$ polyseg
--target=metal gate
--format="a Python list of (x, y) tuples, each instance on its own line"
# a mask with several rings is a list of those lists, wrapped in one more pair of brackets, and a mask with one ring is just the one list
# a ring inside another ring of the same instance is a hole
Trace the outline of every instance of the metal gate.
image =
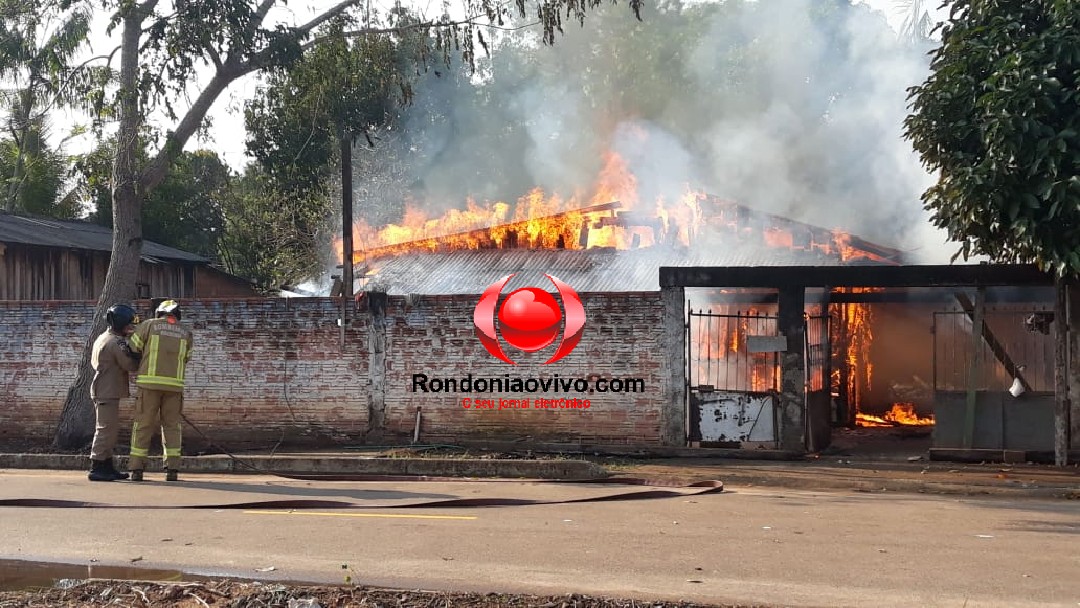
[(726, 447), (740, 447), (743, 442), (775, 443), (777, 439), (776, 406), (780, 380), (779, 353), (762, 348), (760, 344), (776, 338), (778, 317), (754, 311), (737, 311), (733, 314), (690, 309), (687, 325), (687, 378), (689, 402), (689, 440), (704, 445), (718, 445)]
[[(777, 417), (781, 377), (780, 356), (787, 347), (786, 338), (779, 336), (777, 316), (753, 310), (730, 313), (690, 309), (687, 325), (687, 382), (689, 406), (689, 440), (703, 446), (742, 447), (744, 443), (770, 443), (777, 447), (779, 441)], [(804, 340), (806, 407), (816, 412), (815, 419), (830, 420), (831, 378), (830, 317), (826, 315), (804, 316)]]

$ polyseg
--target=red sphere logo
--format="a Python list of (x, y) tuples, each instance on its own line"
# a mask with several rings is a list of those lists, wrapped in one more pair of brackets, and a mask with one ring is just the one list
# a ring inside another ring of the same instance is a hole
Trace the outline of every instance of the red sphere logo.
[[(552, 344), (559, 335), (559, 327), (564, 315), (557, 301), (550, 293), (536, 287), (526, 287), (511, 292), (499, 307), (498, 318), (502, 335), (506, 342), (518, 349), (527, 352), (535, 352)], [(483, 293), (474, 311), (474, 322), (478, 338), (491, 355), (510, 364), (515, 364), (504, 352), (497, 336), (494, 322), (496, 305), (502, 290), (509, 281), (515, 275), (511, 274), (491, 284)], [(565, 325), (560, 345), (545, 365), (555, 362), (569, 354), (580, 341), (585, 321), (585, 313), (578, 294), (568, 285), (555, 277), (545, 274), (548, 279), (552, 281), (562, 300), (565, 311)]]

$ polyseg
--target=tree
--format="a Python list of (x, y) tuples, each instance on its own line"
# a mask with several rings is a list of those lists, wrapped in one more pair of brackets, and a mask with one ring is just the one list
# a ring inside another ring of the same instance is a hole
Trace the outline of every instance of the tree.
[(258, 164), (250, 164), (240, 177), (234, 179), (229, 192), (223, 199), (224, 230), (218, 245), (218, 257), (229, 272), (255, 281), (263, 292), (275, 292), (285, 284), (294, 284), (315, 274), (327, 265), (326, 247), (330, 235), (326, 233), (327, 217), (332, 213), (333, 203), (328, 192), (321, 188), (301, 192), (295, 190), (283, 191), (277, 181)]
[(6, 127), (14, 144), (14, 157), (10, 171), (5, 173), (5, 209), (10, 212), (19, 209), (30, 211), (29, 205), (39, 207), (52, 205), (53, 200), (46, 202), (36, 198), (31, 205), (24, 189), (29, 186), (37, 189), (36, 197), (43, 194), (40, 190), (43, 169), (47, 170), (54, 159), (46, 152), (44, 115), (55, 106), (72, 104), (77, 94), (70, 77), (72, 72), (67, 65), (85, 42), (90, 20), (88, 7), (65, 8), (65, 3), (46, 0), (0, 0), (0, 78), (12, 81), (16, 87), (6, 92), (10, 107)]
[(922, 198), (936, 225), (946, 229), (951, 240), (960, 243), (964, 260), (977, 253), (1002, 262), (1032, 262), (1061, 277), (1080, 275), (1080, 0), (956, 0), (942, 32), (942, 44), (933, 54), (930, 78), (910, 91), (912, 113), (905, 122), (906, 133), (927, 167), (939, 177)]
[[(337, 18), (344, 18), (360, 4), (360, 0), (344, 0), (300, 25), (267, 23), (267, 17), (277, 0), (177, 0), (168, 15), (157, 12), (158, 0), (105, 0), (106, 7), (114, 13), (109, 28), (120, 27), (119, 66), (112, 103), (100, 94), (92, 97), (93, 107), (110, 112), (117, 117), (112, 179), (113, 240), (110, 264), (76, 378), (68, 393), (54, 439), (56, 447), (70, 449), (85, 445), (92, 436), (92, 409), (87, 395), (92, 374), (89, 364), (91, 339), (104, 328), (104, 312), (112, 302), (133, 299), (143, 236), (141, 211), (143, 201), (161, 185), (177, 156), (203, 123), (208, 111), (230, 84), (247, 75), (290, 65), (326, 40), (320, 36), (319, 27)], [(354, 38), (386, 33), (399, 34), (420, 30), (434, 32), (437, 48), (447, 61), (457, 51), (465, 63), (475, 62), (476, 45), (485, 46), (483, 27), (500, 27), (515, 15), (526, 16), (526, 0), (516, 0), (512, 6), (481, 0), (463, 0), (463, 18), (455, 20), (446, 16), (417, 23), (387, 23), (343, 31), (344, 36)], [(553, 44), (556, 32), (563, 32), (563, 20), (573, 18), (583, 25), (587, 12), (600, 4), (600, 0), (543, 0), (534, 7), (544, 43)], [(161, 107), (173, 122), (156, 152), (144, 166), (138, 162), (138, 135), (148, 115)], [(170, 100), (182, 97), (201, 63), (212, 67), (212, 76), (196, 93), (190, 107), (178, 116)], [(628, 0), (632, 10), (639, 12), (642, 0)], [(101, 58), (111, 61), (112, 53)]]
[(322, 189), (332, 172), (339, 136), (343, 133), (354, 139), (385, 123), (396, 103), (408, 103), (411, 91), (398, 46), (390, 34), (375, 34), (356, 40), (345, 38), (342, 23), (335, 23), (323, 37), (323, 44), (286, 70), (278, 70), (268, 75), (268, 82), (245, 107), (245, 123), (248, 133), (247, 149), (267, 173), (283, 186), (301, 191)]
[[(309, 202), (326, 210), (328, 186), (337, 181), (342, 200), (343, 250), (352, 252), (352, 150), (358, 137), (362, 134), (369, 145), (374, 146), (371, 132), (389, 121), (396, 105), (408, 104), (412, 94), (407, 67), (410, 56), (425, 56), (431, 49), (426, 33), (403, 36), (398, 40), (388, 34), (375, 34), (353, 41), (344, 35), (344, 21), (338, 21), (328, 27), (321, 45), (287, 70), (272, 74), (269, 83), (246, 108), (247, 148), (271, 178), (276, 192), (293, 193), (297, 201)], [(310, 239), (316, 236), (308, 230), (291, 230), (282, 225), (288, 235), (301, 238), (293, 252), (308, 256), (318, 244)], [(400, 7), (395, 13), (401, 27), (421, 22)], [(351, 264), (344, 264), (342, 280), (350, 296), (353, 284)], [(334, 180), (329, 172), (335, 166), (341, 169), (340, 179)], [(293, 219), (311, 220), (307, 216), (297, 215)]]
[[(152, 241), (215, 259), (218, 253), (218, 242), (222, 235), (225, 221), (224, 214), (225, 199), (230, 195), (231, 183), (230, 170), (216, 153), (205, 149), (192, 152), (183, 152), (176, 159), (163, 183), (151, 193), (144, 202), (144, 238)], [(97, 184), (96, 191), (89, 194), (96, 202), (96, 209), (89, 217), (93, 222), (112, 227), (112, 204), (108, 196), (103, 196), (100, 175), (87, 177), (88, 183)], [(96, 171), (101, 171), (101, 157), (99, 153)]]
[(71, 219), (79, 216), (80, 208), (77, 198), (65, 190), (66, 175), (68, 171), (68, 158), (59, 150), (51, 148), (47, 142), (47, 130), (42, 119), (37, 119), (34, 125), (18, 134), (18, 138), (0, 138), (0, 181), (11, 186), (8, 211), (18, 210), (31, 214), (62, 219)]

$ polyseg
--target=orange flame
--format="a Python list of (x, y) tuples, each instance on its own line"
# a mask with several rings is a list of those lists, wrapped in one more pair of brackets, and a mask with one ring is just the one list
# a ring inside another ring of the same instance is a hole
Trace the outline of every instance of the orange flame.
[[(689, 245), (703, 219), (699, 203), (706, 195), (689, 190), (675, 202), (658, 198), (647, 211), (639, 204), (637, 180), (620, 155), (609, 152), (591, 193), (567, 198), (535, 188), (518, 199), (514, 205), (502, 201), (484, 204), (469, 199), (465, 210), (453, 209), (435, 219), (413, 205), (407, 206), (402, 222), (376, 229), (363, 221), (354, 222), (353, 231), (354, 250), (353, 263), (362, 262), (364, 258), (413, 252), (506, 247), (580, 249), (607, 247), (619, 249), (654, 246), (666, 240)], [(336, 237), (333, 246), (339, 260), (343, 249), (341, 237)]]
[[(873, 376), (873, 364), (870, 358), (870, 348), (873, 338), (872, 328), (873, 310), (869, 304), (861, 303), (840, 303), (834, 305), (830, 313), (833, 317), (832, 326), (836, 328), (835, 335), (829, 337), (841, 346), (835, 352), (830, 380), (833, 393), (844, 393), (849, 406), (857, 413), (862, 412), (867, 395), (872, 388)], [(837, 293), (863, 293), (881, 291), (876, 288), (838, 288)]]
[(921, 418), (916, 411), (914, 404), (908, 403), (895, 403), (888, 412), (879, 417), (862, 413), (857, 414), (857, 424), (864, 427), (885, 426), (931, 426), (935, 424), (935, 417), (931, 415)]
[[(416, 205), (408, 204), (401, 222), (376, 228), (361, 220), (353, 224), (353, 263), (369, 262), (382, 257), (416, 252), (490, 248), (528, 248), (585, 249), (604, 247), (623, 249), (654, 246), (664, 243), (691, 245), (706, 222), (715, 227), (748, 234), (754, 229), (740, 225), (734, 203), (715, 204), (706, 217), (702, 204), (715, 199), (689, 188), (677, 199), (658, 198), (650, 203), (639, 200), (637, 179), (621, 156), (608, 151), (595, 183), (588, 192), (579, 192), (567, 197), (535, 188), (511, 203), (502, 201), (481, 203), (472, 199), (467, 200), (465, 209), (451, 209), (437, 217), (431, 216)], [(883, 259), (854, 245), (852, 236), (839, 230), (812, 229), (775, 217), (774, 225), (762, 230), (760, 238), (766, 245), (779, 248), (811, 250), (839, 256), (845, 261), (857, 259)], [(336, 237), (332, 245), (338, 259), (342, 259), (342, 238)], [(797, 228), (801, 238), (794, 238)]]

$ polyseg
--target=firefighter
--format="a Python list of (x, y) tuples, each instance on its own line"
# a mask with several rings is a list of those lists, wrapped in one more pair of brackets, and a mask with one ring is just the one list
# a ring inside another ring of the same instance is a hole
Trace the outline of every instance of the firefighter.
[(106, 313), (108, 328), (93, 343), (91, 363), (95, 371), (90, 390), (95, 409), (96, 420), (95, 431), (90, 453), (91, 467), (88, 477), (90, 481), (112, 481), (128, 479), (128, 474), (117, 471), (113, 459), (113, 454), (119, 431), (119, 399), (130, 397), (130, 374), (138, 369), (140, 356), (129, 347), (128, 337), (132, 335), (138, 320), (135, 310), (126, 304), (113, 304)]
[(155, 310), (156, 317), (139, 324), (131, 338), (131, 347), (142, 356), (136, 380), (137, 390), (129, 463), (132, 481), (142, 481), (144, 468), (153, 435), (160, 430), (163, 444), (166, 481), (177, 481), (181, 454), (183, 396), (185, 371), (193, 346), (192, 331), (180, 323), (181, 311), (179, 303), (174, 300), (165, 300)]

